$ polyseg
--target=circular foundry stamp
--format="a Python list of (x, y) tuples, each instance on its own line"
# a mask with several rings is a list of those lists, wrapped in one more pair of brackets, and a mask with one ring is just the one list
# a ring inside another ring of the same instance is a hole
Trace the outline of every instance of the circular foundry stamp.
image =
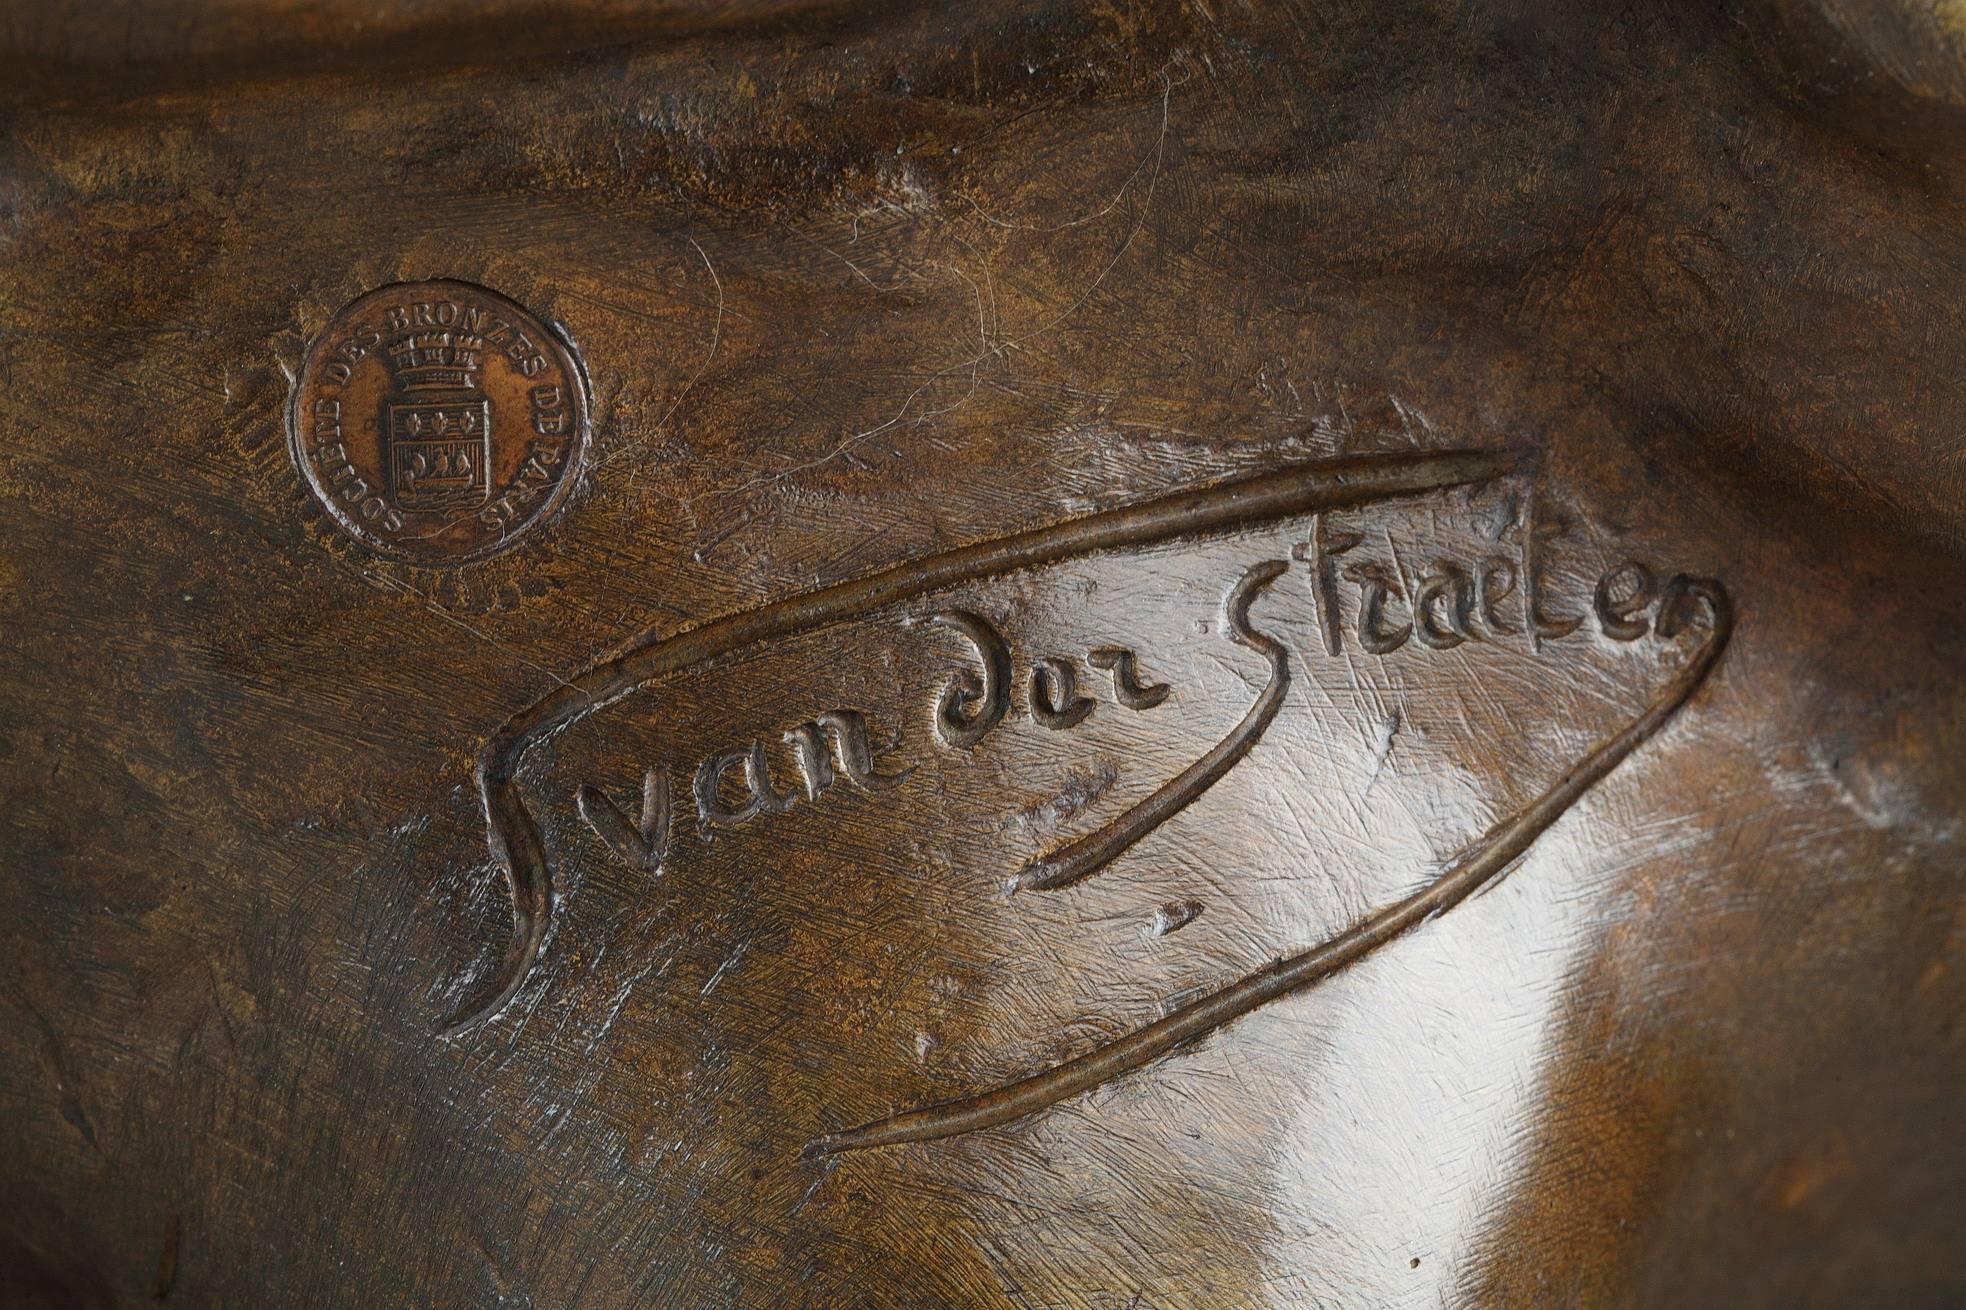
[(554, 512), (571, 487), (587, 447), (588, 421), (584, 375), (570, 346), (524, 308), (488, 289), (460, 281), (431, 280), (385, 286), (358, 297), (333, 317), (310, 347), (291, 398), (288, 422), (294, 455), (312, 492), (339, 528), (364, 545), (393, 558), (431, 565), (462, 563), (497, 553)]

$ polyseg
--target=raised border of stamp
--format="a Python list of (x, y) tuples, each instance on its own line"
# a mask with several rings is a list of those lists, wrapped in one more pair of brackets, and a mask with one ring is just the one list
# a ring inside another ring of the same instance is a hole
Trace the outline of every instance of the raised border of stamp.
[[(403, 279), (380, 284), (347, 300), (327, 316), (320, 331), (307, 341), (283, 410), (288, 452), (308, 490), (309, 498), (340, 535), (386, 560), (434, 569), (443, 569), (481, 562), (512, 548), (529, 532), (545, 525), (558, 515), (584, 473), (592, 445), (594, 393), (583, 355), (564, 324), (495, 289), (457, 277)], [(425, 557), (402, 551), (348, 523), (334, 507), (331, 488), (323, 487), (305, 447), (300, 406), (310, 366), (328, 331), (352, 306), (390, 291), (413, 287), (451, 287), (488, 296), (516, 307), (543, 330), (547, 342), (578, 389), (579, 422), (565, 458), (565, 472), (536, 512), (517, 530), (470, 551), (442, 557)]]

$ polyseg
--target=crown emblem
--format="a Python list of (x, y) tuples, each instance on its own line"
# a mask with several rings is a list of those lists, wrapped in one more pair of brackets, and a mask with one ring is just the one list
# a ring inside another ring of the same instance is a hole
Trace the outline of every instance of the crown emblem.
[(386, 348), (389, 366), (403, 392), (460, 388), (475, 389), (483, 338), (475, 334), (461, 331), (437, 330), (407, 333), (390, 342)]

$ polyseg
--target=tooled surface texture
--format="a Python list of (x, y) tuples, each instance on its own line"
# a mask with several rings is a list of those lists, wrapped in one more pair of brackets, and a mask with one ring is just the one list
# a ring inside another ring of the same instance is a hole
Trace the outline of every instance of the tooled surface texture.
[[(1966, 1299), (1961, 747), (1966, 79), (1946, 10), (1772, 3), (669, 5), (124, 3), (10, 13), (0, 37), (0, 1300), (21, 1305), (1092, 1307), (1947, 1305)], [(343, 537), (302, 487), (284, 421), (291, 379), (332, 314), (376, 286), (425, 278), (490, 286), (565, 334), (591, 379), (592, 450), (565, 507), (502, 554), (454, 569), (391, 563)], [(480, 1023), (439, 1035), (499, 990), (513, 940), (513, 886), (480, 790), (488, 741), (697, 627), (1062, 524), (1071, 552), (950, 580), (714, 653), (542, 731), (512, 773), (540, 847), (539, 952)], [(1378, 923), (1399, 931), (1308, 983), (1006, 1118), (995, 1090), (1199, 1013), (1236, 981)], [(1445, 457), (1494, 460), (1396, 495), (1235, 511), (1201, 532), (1170, 497), (1222, 483)], [(1057, 886), (1019, 871), (1109, 828), (1125, 849)], [(862, 1144), (855, 1130), (949, 1103), (932, 1139)], [(1698, 662), (1719, 620), (1680, 577), (1725, 589), (1734, 631), (1709, 671)], [(1507, 853), (1451, 907), (1404, 900)], [(1567, 793), (1563, 781), (1634, 722), (1629, 754)], [(1199, 784), (1138, 833), (1123, 818), (1182, 777)], [(1095, 550), (1085, 523), (1147, 525)]]

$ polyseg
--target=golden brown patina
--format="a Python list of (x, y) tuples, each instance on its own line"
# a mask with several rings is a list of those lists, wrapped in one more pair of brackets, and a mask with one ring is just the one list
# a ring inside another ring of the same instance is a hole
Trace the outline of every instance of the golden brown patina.
[(742, 6), (162, 3), (49, 6), (0, 26), (0, 601), (7, 960), (0, 1015), (0, 1303), (689, 1307), (1926, 1306), (1966, 1301), (1960, 658), (1965, 221), (1966, 59), (1942, 8), (1793, 3)]

